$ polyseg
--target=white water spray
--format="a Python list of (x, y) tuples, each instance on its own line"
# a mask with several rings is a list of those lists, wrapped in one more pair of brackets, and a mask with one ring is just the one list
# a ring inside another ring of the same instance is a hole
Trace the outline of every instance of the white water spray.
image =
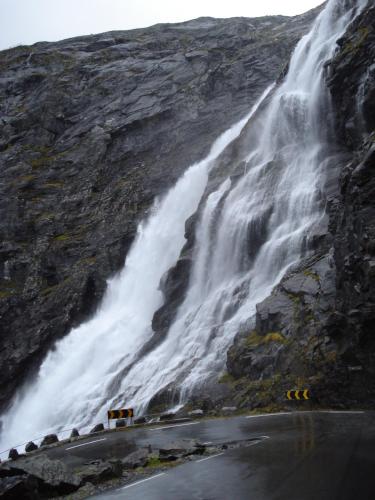
[(309, 235), (324, 216), (320, 201), (325, 169), (329, 166), (331, 127), (329, 122), (330, 102), (323, 78), (324, 65), (333, 55), (335, 44), (357, 12), (368, 1), (330, 0), (324, 12), (320, 14), (311, 31), (296, 47), (285, 82), (275, 91), (268, 106), (248, 129), (248, 151), (245, 157), (247, 173), (235, 184), (228, 178), (206, 201), (197, 230), (194, 262), (187, 294), (164, 341), (133, 365), (139, 351), (152, 336), (151, 319), (162, 303), (162, 296), (158, 288), (161, 277), (176, 261), (184, 243), (184, 222), (196, 209), (206, 186), (208, 173), (214, 161), (229, 143), (239, 135), (249, 116), (224, 134), (214, 145), (208, 158), (190, 168), (163, 201), (155, 204), (154, 213), (147, 223), (140, 226), (138, 236), (127, 258), (124, 270), (110, 282), (103, 304), (93, 319), (70, 333), (44, 361), (37, 379), (14, 403), (10, 412), (3, 417), (2, 448), (60, 427), (81, 426), (103, 419), (106, 409), (122, 394), (126, 403), (144, 409), (152, 397), (164, 388), (177, 387), (182, 403), (193, 388), (221, 371), (225, 364), (225, 354), (236, 333), (247, 326), (257, 303), (266, 297), (291, 265), (300, 259)]

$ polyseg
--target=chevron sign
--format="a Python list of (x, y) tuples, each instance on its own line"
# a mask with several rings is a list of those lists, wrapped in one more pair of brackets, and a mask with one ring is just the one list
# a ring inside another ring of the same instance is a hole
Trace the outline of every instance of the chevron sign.
[(310, 398), (310, 393), (308, 389), (303, 389), (305, 390), (288, 390), (286, 394), (287, 399), (290, 400), (309, 400)]
[(133, 418), (134, 414), (134, 413), (133, 409), (115, 409), (113, 410), (108, 410), (107, 414), (108, 418), (108, 420), (115, 419), (129, 418)]

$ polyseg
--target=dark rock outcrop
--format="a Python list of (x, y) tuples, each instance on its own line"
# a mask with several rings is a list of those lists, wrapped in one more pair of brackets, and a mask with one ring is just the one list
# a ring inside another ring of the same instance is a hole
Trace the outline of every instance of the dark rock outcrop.
[[(139, 220), (144, 218), (155, 197), (171, 186), (188, 165), (204, 156), (215, 137), (244, 114), (269, 83), (276, 78), (287, 61), (293, 47), (316, 15), (317, 10), (294, 18), (281, 17), (221, 19), (204, 18), (176, 25), (158, 25), (152, 28), (82, 37), (55, 43), (39, 43), (30, 47), (21, 46), (1, 52), (0, 75), (0, 157), (2, 182), (0, 188), (0, 343), (1, 383), (0, 406), (6, 405), (27, 372), (37, 365), (56, 339), (93, 313), (105, 290), (107, 278), (120, 269), (136, 231)], [(163, 329), (171, 317), (158, 315)]]

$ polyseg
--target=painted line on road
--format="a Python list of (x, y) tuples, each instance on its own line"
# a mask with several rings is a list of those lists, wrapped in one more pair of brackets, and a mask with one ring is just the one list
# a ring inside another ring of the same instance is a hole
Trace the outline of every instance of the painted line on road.
[[(224, 452), (220, 452), (222, 453), (215, 454), (196, 461), (196, 463), (202, 462), (206, 460), (208, 460), (212, 458), (215, 458), (224, 454)], [(253, 446), (258, 444), (262, 442), (262, 439), (270, 439), (270, 436), (264, 435), (262, 436), (261, 436), (259, 440), (254, 442), (247, 446)]]
[(244, 417), (247, 418), (251, 418), (268, 417), (273, 416), (286, 415), (290, 415), (293, 413), (291, 412), (281, 412), (279, 413), (262, 414), (256, 415), (251, 415)]
[(199, 424), (201, 422), (188, 422), (190, 423), (178, 424), (168, 426), (158, 427), (156, 427), (149, 430), (151, 431), (162, 430), (177, 427), (186, 426)]
[(103, 441), (104, 441), (108, 438), (102, 438), (100, 439), (81, 444), (66, 448), (65, 451), (80, 447), (86, 446), (92, 444)]
[(126, 486), (122, 487), (121, 490), (133, 487), (134, 486), (136, 486), (142, 483), (156, 478), (162, 476), (166, 474), (164, 473), (160, 473), (153, 476), (136, 482)]
[(207, 457), (204, 458), (196, 461), (196, 463), (199, 463), (210, 459), (215, 458), (224, 454), (224, 452), (221, 453)]
[(323, 413), (346, 414), (361, 414), (365, 413), (364, 411), (360, 411), (342, 410), (320, 410), (319, 413)]

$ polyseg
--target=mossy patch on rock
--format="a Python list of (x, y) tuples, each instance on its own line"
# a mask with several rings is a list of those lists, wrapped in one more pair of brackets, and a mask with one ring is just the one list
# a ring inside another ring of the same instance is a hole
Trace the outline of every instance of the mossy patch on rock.
[(245, 340), (245, 345), (248, 347), (258, 346), (271, 343), (273, 342), (277, 343), (286, 344), (288, 340), (279, 332), (270, 332), (264, 335), (259, 335), (255, 329)]

